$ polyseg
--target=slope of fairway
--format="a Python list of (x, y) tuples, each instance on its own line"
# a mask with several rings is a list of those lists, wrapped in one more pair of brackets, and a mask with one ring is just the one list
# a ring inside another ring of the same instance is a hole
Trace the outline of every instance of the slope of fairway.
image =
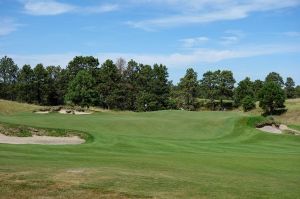
[(0, 122), (28, 125), (38, 127), (70, 129), (87, 132), (93, 136), (93, 141), (78, 146), (0, 145), (0, 198), (29, 198), (48, 197), (71, 198), (209, 198), (297, 198), (300, 194), (300, 136), (276, 135), (260, 132), (251, 127), (252, 119), (242, 113), (228, 112), (196, 112), (174, 111), (160, 111), (151, 113), (111, 112), (80, 116), (55, 114), (41, 115), (30, 113), (19, 113), (7, 115), (0, 114)]

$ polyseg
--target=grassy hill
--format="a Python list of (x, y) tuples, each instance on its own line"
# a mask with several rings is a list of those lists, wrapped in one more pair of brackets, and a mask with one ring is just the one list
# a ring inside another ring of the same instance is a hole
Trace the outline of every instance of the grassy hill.
[[(288, 110), (287, 112), (283, 114), (278, 116), (274, 116), (275, 119), (282, 123), (284, 123), (290, 125), (300, 125), (300, 98), (296, 98), (298, 99), (290, 99), (286, 100), (285, 105)], [(256, 106), (257, 108), (249, 112), (248, 114), (253, 115), (261, 115), (263, 112), (261, 108), (260, 109), (257, 102)]]
[(260, 132), (253, 128), (253, 117), (239, 112), (205, 112), (163, 111), (147, 113), (117, 112), (106, 112), (83, 116), (54, 114), (40, 115), (28, 112), (15, 113), (11, 110), (9, 115), (0, 114), (0, 122), (28, 125), (36, 127), (69, 129), (87, 132), (93, 136), (93, 141), (82, 145), (72, 146), (16, 145), (0, 144), (0, 198), (37, 198), (41, 197), (74, 198), (242, 198), (297, 198), (300, 194), (300, 136), (276, 135)]
[(286, 106), (288, 109), (287, 113), (284, 114), (280, 116), (276, 116), (275, 118), (280, 121), (287, 124), (298, 124), (300, 127), (300, 98), (296, 98), (298, 99), (290, 99), (286, 101)]
[(0, 98), (0, 113), (3, 114), (9, 114), (21, 112), (31, 112), (40, 108), (42, 107), (40, 106), (30, 104), (14, 102), (13, 101), (1, 100)]

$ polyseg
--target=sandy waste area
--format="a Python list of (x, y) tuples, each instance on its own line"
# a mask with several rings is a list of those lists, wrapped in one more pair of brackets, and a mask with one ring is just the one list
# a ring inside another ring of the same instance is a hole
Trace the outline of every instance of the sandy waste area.
[(77, 136), (69, 137), (58, 137), (42, 136), (38, 136), (34, 135), (31, 137), (20, 137), (8, 136), (1, 134), (0, 135), (0, 143), (5, 144), (30, 144), (49, 145), (75, 145), (84, 143), (85, 141)]

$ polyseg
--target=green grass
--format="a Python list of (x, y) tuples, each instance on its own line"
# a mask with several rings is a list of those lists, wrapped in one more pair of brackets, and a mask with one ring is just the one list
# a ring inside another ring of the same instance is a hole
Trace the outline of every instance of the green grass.
[(94, 139), (84, 145), (69, 146), (13, 145), (0, 144), (0, 198), (39, 198), (43, 197), (58, 198), (226, 198), (300, 198), (300, 136), (284, 135), (276, 135), (260, 132), (254, 129), (253, 124), (260, 119), (237, 112), (196, 112), (174, 111), (161, 111), (149, 113), (114, 112), (106, 112), (83, 116), (54, 114), (40, 115), (29, 113), (0, 114), (0, 122), (7, 123), (32, 126), (38, 128), (47, 128), (66, 129), (89, 133)]

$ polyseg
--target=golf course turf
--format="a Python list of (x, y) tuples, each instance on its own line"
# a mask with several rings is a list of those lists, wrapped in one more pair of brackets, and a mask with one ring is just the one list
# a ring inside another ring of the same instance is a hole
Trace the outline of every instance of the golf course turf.
[(267, 134), (256, 130), (253, 125), (255, 118), (239, 112), (198, 112), (176, 111), (159, 111), (149, 113), (115, 112), (96, 113), (91, 115), (64, 115), (56, 113), (42, 115), (26, 112), (22, 113), (0, 114), (0, 122), (12, 124), (20, 124), (34, 127), (64, 129), (86, 132), (91, 137), (85, 144), (79, 145), (58, 146), (44, 145), (18, 145), (0, 144), (0, 198), (41, 198), (45, 197), (70, 198), (252, 198), (289, 198), (294, 199), (300, 197), (300, 136)]

